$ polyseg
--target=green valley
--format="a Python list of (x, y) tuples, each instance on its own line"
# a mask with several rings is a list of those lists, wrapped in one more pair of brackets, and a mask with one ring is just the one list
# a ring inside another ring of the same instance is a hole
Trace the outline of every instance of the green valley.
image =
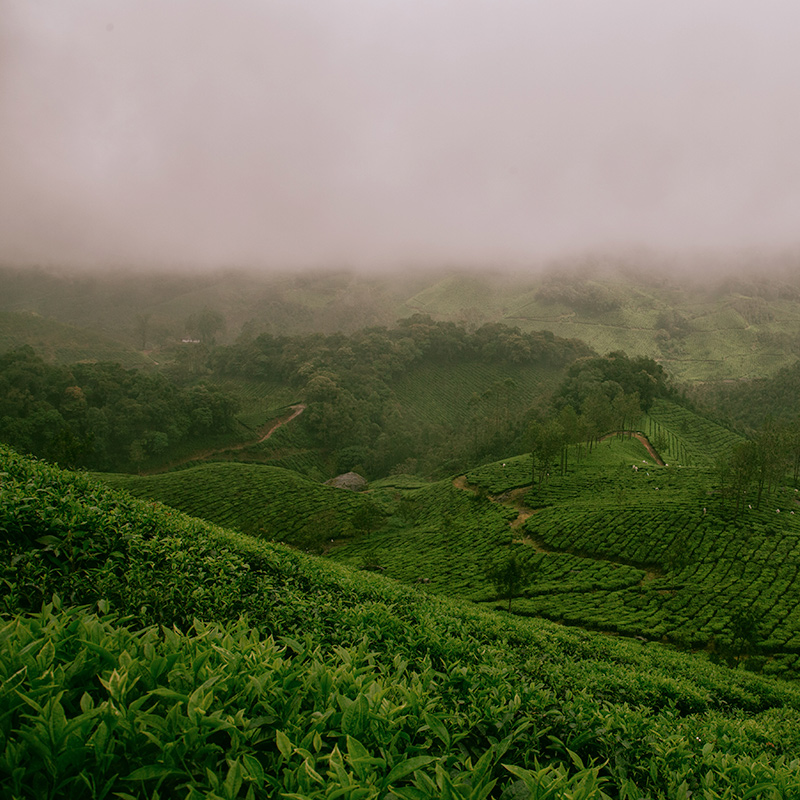
[[(800, 449), (793, 283), (776, 279), (685, 288), (642, 276), (413, 276), (391, 287), (380, 279), (337, 274), (272, 279), (268, 303), (255, 276), (162, 279), (161, 289), (120, 279), (94, 283), (93, 297), (118, 303), (95, 311), (74, 301), (90, 284), (41, 273), (13, 282), (9, 286), (0, 372), (0, 536), (4, 564), (0, 602), (0, 784), (10, 797), (390, 798), (648, 800), (795, 798), (800, 792), (797, 752), (800, 723)], [(366, 303), (346, 326), (347, 310), (358, 297)], [(72, 327), (82, 312), (95, 329)]]

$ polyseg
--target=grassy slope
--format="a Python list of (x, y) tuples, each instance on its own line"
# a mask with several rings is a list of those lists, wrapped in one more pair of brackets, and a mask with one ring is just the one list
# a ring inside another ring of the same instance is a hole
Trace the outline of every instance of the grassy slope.
[[(800, 674), (800, 616), (794, 609), (800, 599), (800, 508), (793, 492), (780, 494), (761, 510), (751, 509), (735, 520), (718, 496), (712, 456), (734, 435), (671, 404), (659, 403), (653, 409), (659, 432), (693, 467), (658, 468), (637, 439), (609, 439), (581, 458), (573, 451), (568, 476), (552, 475), (547, 484), (530, 492), (530, 461), (525, 455), (472, 470), (460, 485), (450, 479), (426, 486), (388, 481), (367, 494), (383, 515), (383, 522), (370, 534), (340, 539), (356, 506), (368, 500), (325, 488), (281, 470), (241, 465), (216, 465), (150, 478), (116, 478), (117, 484), (185, 511), (250, 532), (263, 532), (315, 550), (336, 538), (330, 558), (354, 567), (367, 563), (383, 568), (385, 575), (410, 584), (422, 580), (437, 592), (483, 602), (496, 602), (496, 589), (487, 576), (487, 568), (514, 551), (536, 578), (515, 604), (515, 610), (585, 627), (670, 641), (685, 647), (721, 649), (729, 644), (735, 618), (745, 610), (756, 610), (760, 619), (758, 658), (768, 660), (752, 663), (774, 673)], [(536, 513), (518, 519), (524, 503)], [(476, 496), (479, 487), (494, 497)]]
[(287, 470), (271, 466), (235, 463), (210, 463), (175, 472), (144, 477), (124, 475), (100, 475), (103, 481), (115, 487), (127, 490), (139, 497), (156, 499), (184, 512), (245, 533), (285, 542), (304, 548), (319, 550), (333, 538), (353, 535), (352, 518), (361, 509), (372, 506), (371, 501), (363, 495), (318, 484)]
[[(581, 339), (601, 353), (622, 349), (630, 355), (643, 355), (656, 358), (680, 381), (697, 381), (750, 378), (774, 374), (781, 367), (796, 361), (796, 341), (799, 331), (795, 302), (783, 299), (766, 300), (742, 295), (733, 290), (721, 289), (713, 294), (700, 287), (659, 286), (632, 278), (626, 280), (603, 278), (577, 281), (583, 285), (597, 285), (619, 302), (619, 307), (608, 311), (591, 312), (535, 297), (542, 279), (512, 281), (498, 277), (481, 279), (473, 276), (449, 276), (406, 301), (405, 308), (430, 314), (436, 318), (469, 319), (465, 311), (473, 307), (481, 309), (481, 321), (502, 321), (526, 330), (550, 330), (558, 336)], [(688, 319), (690, 328), (685, 338), (672, 339), (663, 345), (656, 340), (658, 314), (675, 310)], [(747, 310), (759, 309), (754, 317)]]
[(680, 464), (687, 466), (704, 466), (713, 467), (720, 457), (726, 456), (734, 446), (742, 442), (742, 437), (728, 429), (701, 416), (673, 402), (657, 398), (642, 424), (642, 428), (667, 463)]
[[(538, 275), (509, 277), (498, 274), (413, 274), (382, 279), (345, 273), (258, 276), (229, 272), (199, 276), (74, 276), (0, 269), (0, 308), (4, 311), (32, 311), (63, 322), (85, 325), (133, 343), (137, 315), (151, 315), (152, 339), (157, 342), (181, 335), (186, 318), (206, 306), (220, 310), (226, 318), (226, 330), (218, 334), (219, 341), (232, 341), (246, 322), (253, 321), (253, 330), (289, 333), (344, 330), (375, 324), (392, 324), (399, 318), (420, 312), (469, 324), (500, 321), (529, 330), (549, 329), (559, 336), (583, 339), (600, 353), (618, 349), (659, 358), (679, 380), (696, 381), (750, 378), (774, 374), (781, 366), (796, 362), (800, 328), (792, 293), (783, 291), (777, 278), (755, 286), (734, 282), (714, 288), (698, 284), (660, 283), (631, 274), (624, 278), (589, 274), (573, 277), (577, 286), (594, 287), (619, 305), (611, 311), (591, 312), (536, 297), (540, 288), (551, 280)], [(663, 342), (656, 341), (658, 315), (675, 310), (689, 321), (688, 335)]]
[(150, 358), (129, 346), (96, 331), (58, 322), (29, 313), (0, 312), (0, 353), (28, 344), (47, 360), (61, 364), (68, 364), (83, 361), (107, 361), (119, 363), (126, 368), (138, 367), (154, 363)]
[[(718, 497), (715, 472), (703, 467), (656, 467), (644, 450), (634, 453), (635, 443), (612, 440), (602, 443), (565, 477), (554, 475), (546, 485), (528, 492), (525, 503), (535, 511), (518, 530), (516, 551), (536, 579), (516, 605), (516, 610), (586, 627), (671, 641), (685, 647), (715, 649), (730, 643), (735, 617), (744, 611), (756, 612), (759, 622), (756, 666), (768, 672), (800, 675), (800, 616), (795, 610), (800, 599), (800, 504), (794, 491), (785, 489), (765, 503), (762, 509), (749, 508), (736, 520)], [(477, 485), (498, 493), (525, 480), (523, 459), (477, 469), (466, 476)]]
[[(757, 798), (793, 797), (800, 787), (792, 758), (800, 745), (800, 694), (794, 685), (717, 667), (655, 645), (631, 643), (494, 613), (438, 598), (375, 576), (360, 574), (170, 512), (1, 450), (3, 547), (5, 624), (0, 631), (0, 705), (0, 786), (16, 797), (118, 793), (133, 797), (188, 796), (408, 797), (517, 797), (549, 787), (553, 798), (678, 798), (693, 794), (733, 800), (762, 782)], [(107, 602), (128, 621), (49, 607), (29, 618), (15, 613), (53, 592), (106, 613)], [(235, 621), (244, 612), (253, 628)], [(139, 630), (154, 621), (165, 627)]]

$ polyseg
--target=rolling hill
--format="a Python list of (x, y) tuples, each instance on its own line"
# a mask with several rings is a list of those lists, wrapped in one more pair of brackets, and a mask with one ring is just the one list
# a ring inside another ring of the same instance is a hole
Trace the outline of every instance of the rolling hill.
[(10, 796), (152, 796), (480, 798), (544, 797), (585, 800), (702, 797), (722, 799), (794, 797), (800, 789), (795, 757), (800, 741), (800, 694), (794, 684), (713, 665), (704, 655), (690, 656), (662, 646), (602, 636), (542, 621), (512, 617), (346, 568), (204, 522), (2, 450), (0, 529), (5, 564), (1, 645), (0, 783)]
[[(655, 406), (651, 425), (686, 463), (661, 467), (635, 437), (611, 437), (589, 449), (573, 446), (566, 475), (553, 466), (548, 480), (531, 486), (530, 457), (524, 454), (476, 468), (461, 476), (421, 486), (386, 479), (361, 495), (323, 487), (280, 469), (225, 463), (154, 477), (119, 476), (104, 478), (113, 484), (203, 518), (261, 536), (276, 536), (355, 568), (367, 565), (407, 584), (423, 582), (438, 593), (493, 605), (499, 599), (488, 569), (513, 553), (533, 581), (514, 600), (514, 611), (588, 629), (659, 640), (692, 650), (705, 650), (725, 660), (738, 645), (736, 630), (745, 618), (759, 617), (746, 652), (751, 668), (775, 674), (800, 675), (800, 617), (793, 611), (799, 600), (800, 502), (794, 489), (783, 488), (758, 508), (736, 515), (722, 493), (714, 463), (722, 447), (736, 436), (676, 405), (663, 402)], [(352, 520), (359, 511), (374, 508), (373, 522), (354, 535)]]
[(118, 363), (127, 368), (154, 366), (157, 362), (129, 345), (111, 338), (97, 331), (60, 322), (31, 313), (0, 312), (0, 352), (6, 352), (26, 345), (31, 347), (50, 363), (64, 364), (105, 361)]
[[(758, 278), (743, 278), (742, 264), (698, 261), (669, 277), (675, 267), (643, 255), (585, 263), (579, 259), (512, 274), (496, 272), (470, 273), (446, 271), (376, 275), (331, 271), (299, 275), (279, 274), (260, 275), (231, 270), (200, 275), (131, 273), (75, 274), (37, 270), (0, 269), (0, 312), (34, 312), (47, 319), (90, 328), (129, 347), (141, 347), (142, 334), (148, 347), (169, 348), (185, 334), (187, 318), (207, 308), (218, 311), (225, 322), (216, 339), (225, 344), (266, 332), (277, 335), (347, 332), (370, 326), (391, 325), (418, 312), (473, 327), (498, 321), (527, 331), (548, 330), (559, 336), (583, 340), (599, 353), (621, 350), (658, 359), (678, 381), (700, 382), (762, 378), (796, 362), (800, 347), (797, 278), (779, 261), (759, 265)], [(158, 361), (172, 358), (164, 352)]]

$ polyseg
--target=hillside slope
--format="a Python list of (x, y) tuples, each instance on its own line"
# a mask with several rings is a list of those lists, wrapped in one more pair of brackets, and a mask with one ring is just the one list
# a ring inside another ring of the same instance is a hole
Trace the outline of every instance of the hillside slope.
[[(4, 574), (0, 704), (0, 784), (11, 796), (158, 796), (425, 797), (679, 798), (695, 794), (723, 799), (795, 797), (800, 787), (794, 756), (800, 743), (800, 692), (790, 684), (717, 667), (658, 646), (628, 643), (444, 601), (376, 576), (355, 573), (137, 500), (2, 449), (1, 522)], [(62, 599), (36, 610), (55, 591)]]
[(155, 499), (191, 515), (249, 534), (287, 543), (304, 549), (321, 550), (331, 539), (354, 535), (360, 528), (376, 524), (381, 515), (379, 510), (365, 495), (318, 484), (289, 470), (271, 466), (236, 463), (210, 463), (170, 473), (148, 476), (139, 476), (102, 474), (96, 477), (115, 487), (127, 490), (138, 497)]
[[(381, 485), (360, 496), (327, 488), (277, 468), (221, 464), (153, 477), (111, 476), (109, 481), (189, 513), (248, 532), (285, 541), (356, 568), (368, 566), (407, 584), (422, 582), (435, 592), (483, 603), (497, 604), (499, 593), (488, 573), (513, 555), (532, 580), (514, 595), (513, 611), (594, 630), (663, 641), (774, 674), (800, 677), (800, 560), (800, 503), (794, 489), (780, 488), (757, 508), (753, 497), (738, 514), (722, 490), (714, 467), (659, 466), (637, 438), (611, 437), (593, 448), (573, 447), (565, 475), (554, 464), (548, 481), (532, 486), (530, 456), (515, 456), (473, 469), (463, 476), (423, 486)], [(732, 435), (671, 404), (656, 409), (678, 431), (707, 433), (711, 443)], [(702, 435), (682, 434), (688, 462), (703, 464)]]
[(64, 323), (89, 327), (134, 347), (165, 347), (184, 336), (188, 319), (208, 308), (220, 314), (225, 324), (215, 333), (218, 343), (265, 334), (285, 335), (356, 330), (361, 327), (392, 324), (417, 312), (472, 327), (501, 321), (526, 331), (548, 330), (559, 336), (583, 340), (600, 354), (616, 350), (658, 359), (674, 377), (685, 382), (764, 378), (796, 362), (800, 351), (800, 326), (797, 315), (798, 288), (795, 270), (787, 271), (781, 262), (760, 264), (757, 278), (741, 278), (734, 265), (707, 264), (702, 259), (675, 272), (675, 265), (622, 256), (583, 263), (578, 259), (523, 273), (433, 271), (396, 273), (378, 277), (344, 272), (257, 275), (228, 270), (198, 275), (129, 273), (79, 274), (0, 268), (0, 312), (32, 312)]
[(84, 361), (106, 361), (118, 363), (127, 368), (154, 365), (154, 361), (127, 344), (116, 340), (98, 331), (59, 322), (30, 313), (0, 312), (0, 354), (25, 345), (32, 347), (50, 363), (67, 364)]
[(653, 278), (645, 272), (632, 269), (622, 274), (596, 267), (574, 268), (564, 264), (561, 271), (527, 277), (502, 275), (449, 275), (405, 301), (405, 308), (443, 319), (470, 322), (503, 322), (527, 331), (546, 329), (561, 337), (579, 339), (600, 353), (624, 349), (629, 355), (655, 358), (679, 381), (713, 381), (765, 377), (797, 361), (800, 330), (797, 315), (798, 287), (767, 273), (762, 280), (746, 281), (733, 277), (700, 283), (686, 275), (680, 282)]

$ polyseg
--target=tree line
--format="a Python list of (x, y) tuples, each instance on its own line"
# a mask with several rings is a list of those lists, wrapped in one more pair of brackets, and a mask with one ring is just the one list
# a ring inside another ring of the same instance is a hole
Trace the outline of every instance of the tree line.
[(676, 392), (662, 367), (652, 359), (644, 357), (629, 358), (624, 352), (616, 351), (605, 356), (579, 359), (568, 368), (566, 375), (548, 406), (534, 411), (527, 431), (527, 439), (531, 453), (531, 478), (533, 484), (542, 484), (556, 458), (562, 475), (567, 471), (570, 448), (577, 445), (579, 457), (583, 446), (590, 450), (605, 434), (633, 430), (656, 397), (674, 397)]
[(0, 355), (0, 438), (17, 450), (33, 454), (64, 466), (103, 470), (124, 470), (138, 467), (152, 457), (162, 455), (170, 448), (195, 437), (233, 429), (237, 402), (227, 394), (205, 386), (180, 387), (163, 374), (126, 369), (111, 363), (84, 363), (62, 366), (47, 364), (29, 345)]
[(324, 452), (328, 453), (338, 471), (360, 468), (373, 477), (395, 470), (433, 472), (448, 472), (493, 456), (500, 457), (523, 440), (527, 414), (531, 402), (513, 379), (497, 380), (472, 397), (465, 418), (456, 426), (423, 422), (410, 415), (395, 393), (395, 381), (417, 366), (442, 367), (472, 363), (558, 368), (592, 352), (583, 342), (558, 338), (548, 331), (526, 332), (501, 324), (486, 324), (472, 331), (456, 323), (435, 321), (426, 315), (417, 314), (398, 322), (395, 327), (369, 327), (350, 334), (287, 336), (263, 335), (210, 351), (209, 368), (220, 376), (236, 375), (256, 379), (278, 379), (296, 387), (309, 407), (298, 421)]
[(772, 497), (776, 489), (791, 475), (793, 488), (797, 488), (800, 477), (800, 419), (791, 420), (777, 420), (769, 416), (761, 428), (748, 439), (735, 446), (727, 455), (721, 458), (718, 464), (719, 490), (725, 504), (739, 517), (746, 505), (760, 509), (763, 502)]

